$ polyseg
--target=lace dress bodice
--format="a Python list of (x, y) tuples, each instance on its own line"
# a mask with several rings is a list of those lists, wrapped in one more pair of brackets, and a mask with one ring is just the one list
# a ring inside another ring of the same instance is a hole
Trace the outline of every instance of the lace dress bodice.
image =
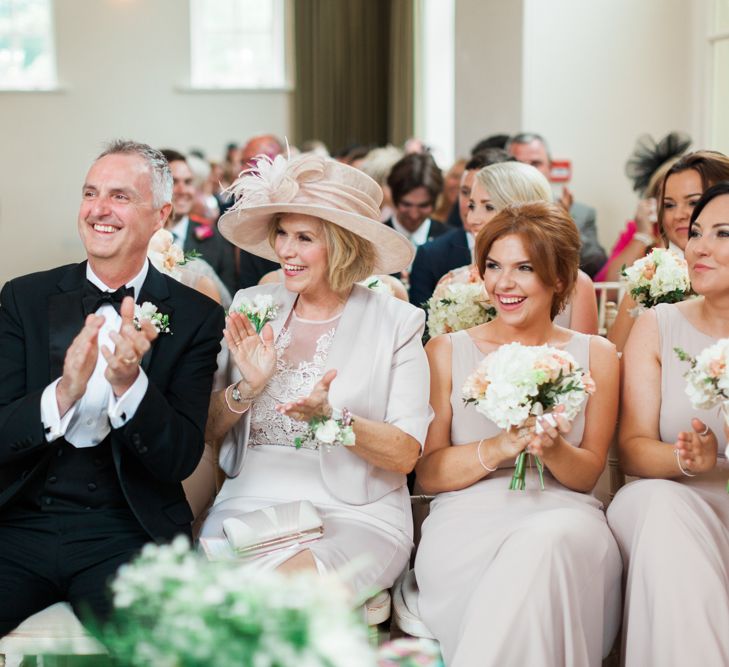
[[(277, 366), (273, 376), (251, 407), (249, 447), (260, 445), (275, 445), (295, 447), (295, 438), (306, 434), (307, 424), (279, 413), (274, 409), (277, 405), (299, 399), (308, 395), (323, 374), (329, 349), (332, 343), (341, 314), (323, 322), (300, 319), (293, 311), (276, 340)], [(318, 449), (314, 443), (306, 442), (301, 446), (310, 449)]]

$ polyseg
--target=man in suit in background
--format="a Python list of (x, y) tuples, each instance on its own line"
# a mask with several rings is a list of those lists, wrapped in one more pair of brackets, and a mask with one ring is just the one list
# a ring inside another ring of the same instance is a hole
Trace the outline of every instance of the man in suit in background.
[(206, 219), (191, 215), (195, 199), (194, 175), (187, 162), (186, 156), (172, 149), (162, 149), (162, 153), (168, 161), (173, 178), (172, 211), (166, 226), (175, 238), (175, 243), (185, 251), (196, 250), (211, 267), (232, 294), (238, 290), (235, 271), (235, 248), (220, 235), (214, 223)]
[[(580, 268), (592, 278), (604, 265), (607, 261), (607, 255), (598, 240), (597, 234), (595, 209), (575, 200), (568, 188), (564, 186), (562, 197), (558, 200), (571, 215), (579, 231), (582, 245), (580, 255)], [(532, 165), (544, 174), (550, 180), (551, 158), (547, 143), (541, 135), (534, 133), (521, 133), (512, 137), (507, 144), (507, 150), (516, 160)]]
[(455, 227), (444, 234), (419, 247), (411, 270), (409, 297), (413, 305), (422, 306), (431, 296), (438, 282), (448, 271), (472, 263), (473, 251), (475, 244), (475, 237), (480, 228), (467, 220), (472, 186), (477, 172), (487, 165), (509, 160), (508, 154), (503, 150), (490, 148), (483, 152), (474, 154), (466, 164), (461, 179), (457, 204), (458, 213), (463, 226)]
[[(193, 472), (203, 452), (208, 405), (224, 319), (222, 309), (211, 300), (154, 269), (146, 258), (150, 237), (163, 226), (171, 210), (172, 179), (165, 156), (147, 145), (121, 141), (112, 143), (91, 166), (84, 183), (77, 225), (89, 260), (10, 280), (0, 292), (0, 595), (0, 637), (29, 616), (58, 601), (68, 600), (76, 612), (106, 619), (112, 608), (105, 584), (148, 540), (165, 541), (180, 533), (189, 535), (192, 516), (180, 483)], [(135, 314), (135, 302), (157, 312), (150, 320)]]
[[(243, 289), (257, 285), (260, 279), (265, 275), (280, 268), (278, 263), (257, 256), (244, 250), (235, 249), (238, 253), (237, 257), (238, 271), (238, 288)], [(248, 169), (254, 165), (253, 159), (261, 155), (265, 155), (272, 159), (284, 152), (284, 147), (281, 141), (274, 135), (266, 134), (253, 136), (247, 141), (241, 150), (240, 159), (241, 170)], [(230, 200), (226, 209), (233, 204)]]

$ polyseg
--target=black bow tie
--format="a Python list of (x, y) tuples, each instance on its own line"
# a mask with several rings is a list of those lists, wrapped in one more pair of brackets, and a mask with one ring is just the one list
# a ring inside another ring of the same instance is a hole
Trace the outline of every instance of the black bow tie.
[(82, 302), (85, 316), (94, 313), (103, 305), (112, 305), (118, 313), (122, 302), (125, 296), (135, 297), (134, 287), (121, 287), (113, 292), (103, 291), (87, 279), (83, 291)]

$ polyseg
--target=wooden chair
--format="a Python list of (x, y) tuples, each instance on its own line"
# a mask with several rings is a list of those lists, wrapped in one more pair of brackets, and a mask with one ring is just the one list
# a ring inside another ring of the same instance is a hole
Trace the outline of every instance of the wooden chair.
[(598, 282), (594, 283), (594, 287), (598, 306), (598, 334), (602, 336), (606, 335), (617, 314), (617, 307), (625, 291), (624, 283), (617, 282)]

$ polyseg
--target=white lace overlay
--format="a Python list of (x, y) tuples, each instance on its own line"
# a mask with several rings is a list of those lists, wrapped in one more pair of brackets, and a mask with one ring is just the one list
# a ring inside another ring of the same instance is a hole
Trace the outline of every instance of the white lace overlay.
[[(275, 343), (277, 355), (277, 368), (269, 383), (252, 405), (248, 446), (264, 445), (275, 445), (295, 447), (295, 437), (304, 436), (307, 430), (307, 424), (278, 413), (275, 406), (307, 396), (323, 374), (327, 356), (336, 332), (339, 316), (323, 322), (303, 320), (292, 314), (291, 319), (282, 329)], [(308, 449), (319, 449), (316, 444), (307, 442), (301, 446)]]

